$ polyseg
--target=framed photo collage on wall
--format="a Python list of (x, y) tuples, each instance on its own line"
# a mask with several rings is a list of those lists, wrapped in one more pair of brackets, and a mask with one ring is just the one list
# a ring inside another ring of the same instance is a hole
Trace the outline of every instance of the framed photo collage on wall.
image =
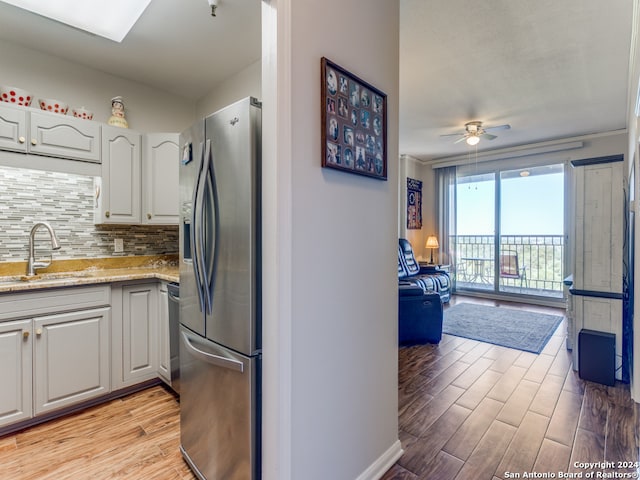
[(336, 169), (351, 173), (368, 176), (382, 180), (387, 180), (386, 110), (387, 104), (386, 94), (324, 57), (321, 60), (322, 82), (321, 94), (322, 108), (322, 167)]

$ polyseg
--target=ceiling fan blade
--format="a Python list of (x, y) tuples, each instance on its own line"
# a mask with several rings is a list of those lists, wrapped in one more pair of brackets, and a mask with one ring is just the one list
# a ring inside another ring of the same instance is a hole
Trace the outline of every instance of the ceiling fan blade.
[(441, 134), (440, 137), (444, 137), (459, 136), (463, 136), (467, 133), (465, 132), (457, 132), (459, 133), (447, 134)]
[(466, 140), (467, 136), (465, 136), (467, 135), (463, 136), (459, 139), (452, 143), (456, 144)]
[(487, 131), (492, 130), (507, 130), (511, 128), (510, 125), (506, 124), (504, 125), (495, 126), (489, 127), (483, 127), (483, 130)]
[(479, 136), (487, 140), (494, 140), (498, 136), (486, 133), (483, 133)]

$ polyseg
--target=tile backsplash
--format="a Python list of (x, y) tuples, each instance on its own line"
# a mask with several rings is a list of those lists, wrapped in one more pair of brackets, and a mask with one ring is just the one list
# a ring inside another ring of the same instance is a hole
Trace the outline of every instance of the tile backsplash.
[[(0, 262), (26, 260), (28, 252), (29, 233), (33, 225), (39, 221), (47, 221), (52, 225), (61, 243), (61, 249), (54, 253), (54, 258), (63, 259), (94, 257), (105, 257), (114, 255), (114, 239), (121, 238), (124, 243), (124, 255), (178, 254), (178, 226), (93, 225), (94, 190), (92, 177), (70, 174), (4, 167), (0, 167)], [(38, 257), (45, 255), (50, 245), (48, 234), (44, 229), (39, 229), (36, 238)]]

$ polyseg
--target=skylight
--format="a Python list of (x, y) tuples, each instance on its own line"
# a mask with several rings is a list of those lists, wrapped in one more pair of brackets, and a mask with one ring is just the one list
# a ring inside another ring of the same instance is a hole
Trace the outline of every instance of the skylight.
[(120, 43), (128, 33), (152, 0), (12, 0), (0, 0), (4, 2), (34, 13), (91, 33)]

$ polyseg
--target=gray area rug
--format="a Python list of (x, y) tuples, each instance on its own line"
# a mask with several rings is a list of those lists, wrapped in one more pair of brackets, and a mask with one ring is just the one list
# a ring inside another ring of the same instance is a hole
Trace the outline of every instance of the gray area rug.
[(537, 313), (501, 307), (497, 307), (465, 303), (461, 303), (444, 310), (443, 332), (452, 335), (476, 340), (535, 353), (540, 353), (562, 320), (562, 316)]

